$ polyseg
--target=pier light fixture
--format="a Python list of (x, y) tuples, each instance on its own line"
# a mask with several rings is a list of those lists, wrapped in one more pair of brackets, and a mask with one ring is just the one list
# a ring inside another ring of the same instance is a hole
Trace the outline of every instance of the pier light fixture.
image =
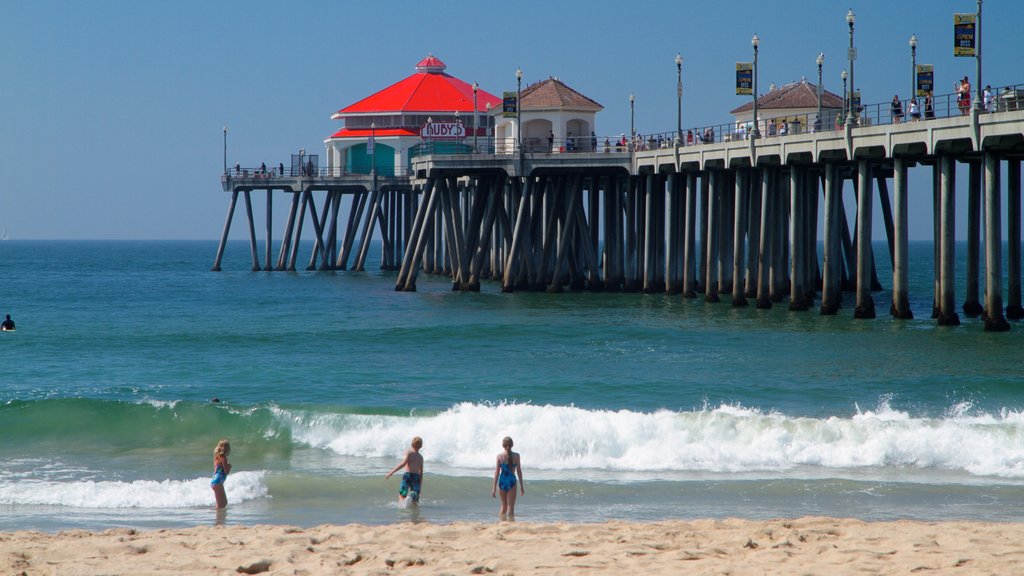
[[(371, 122), (370, 152), (371, 165), (370, 170), (371, 170), (371, 174), (375, 175), (375, 150), (376, 146), (375, 139), (375, 122)], [(374, 190), (376, 189), (374, 186)]]
[(848, 73), (844, 68), (840, 74), (843, 85), (843, 110), (842, 112), (844, 116), (847, 114), (847, 105), (848, 107), (847, 97), (848, 95), (846, 90)]
[(855, 88), (854, 85), (854, 62), (856, 59), (856, 50), (854, 46), (854, 33), (855, 15), (851, 7), (846, 16), (846, 21), (849, 28), (849, 47), (848, 51), (849, 71), (849, 94), (848, 99), (849, 107), (847, 120), (847, 124), (851, 126), (856, 124), (856, 115), (854, 99)]
[(626, 149), (631, 151), (635, 141), (635, 95), (631, 92), (629, 96), (630, 108), (630, 141)]
[(675, 57), (675, 62), (677, 69), (677, 142), (681, 143), (683, 142), (681, 126), (681, 103), (682, 93), (681, 68), (683, 59), (678, 52)]
[(751, 138), (756, 139), (760, 137), (757, 99), (758, 99), (757, 81), (758, 77), (758, 62), (759, 38), (755, 32), (751, 40), (751, 44), (753, 48), (753, 54), (754, 58), (753, 63), (753, 103), (752, 120), (753, 128), (751, 132)]
[(822, 69), (825, 57), (824, 58), (824, 53), (819, 53), (816, 59), (818, 74), (817, 99), (817, 114), (815, 122), (815, 131), (820, 130), (822, 123), (821, 112), (822, 114), (822, 93), (823, 89), (822, 84)]
[(477, 150), (478, 115), (477, 102), (478, 84), (475, 80), (472, 85), (473, 93), (473, 146), (474, 154)]
[(223, 127), (223, 146), (224, 154), (223, 152), (224, 164), (224, 174), (227, 174), (227, 163), (226, 159), (227, 149), (227, 132), (228, 130), (226, 124)]
[(522, 153), (521, 126), (521, 83), (523, 75), (521, 68), (517, 68), (516, 72), (517, 86), (516, 117), (517, 135), (517, 145), (521, 156)]
[(913, 33), (908, 43), (911, 49), (912, 61), (911, 73), (912, 83), (912, 88), (910, 94), (911, 99), (916, 98), (916, 51), (918, 40)]

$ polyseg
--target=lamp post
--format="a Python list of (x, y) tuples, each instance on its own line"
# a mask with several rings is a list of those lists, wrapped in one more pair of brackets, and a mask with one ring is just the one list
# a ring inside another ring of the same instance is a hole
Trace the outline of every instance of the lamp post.
[(846, 20), (849, 28), (849, 39), (850, 43), (848, 52), (849, 68), (849, 93), (848, 102), (849, 107), (847, 120), (847, 124), (853, 126), (856, 122), (854, 107), (854, 94), (855, 90), (854, 85), (854, 62), (856, 59), (856, 50), (854, 47), (854, 31), (855, 15), (851, 8), (846, 16)]
[(843, 108), (842, 113), (844, 116), (847, 114), (848, 100), (847, 101), (848, 94), (846, 89), (847, 87), (847, 81), (848, 73), (844, 68), (841, 73), (841, 77), (843, 84)]
[(635, 142), (635, 118), (634, 107), (635, 97), (633, 93), (630, 93), (629, 97), (630, 107), (630, 140), (627, 147), (627, 150), (632, 150)]
[(757, 99), (758, 99), (757, 81), (758, 75), (758, 59), (759, 39), (756, 32), (751, 41), (753, 49), (753, 128), (751, 134), (751, 139), (756, 139), (760, 137)]
[(821, 114), (822, 108), (822, 70), (824, 59), (824, 53), (819, 53), (816, 59), (816, 62), (818, 70), (817, 103), (817, 114), (815, 124), (815, 131), (819, 130), (822, 124)]
[(227, 148), (227, 127), (225, 124), (223, 127), (223, 146), (224, 154), (223, 152), (224, 164), (224, 174), (227, 174), (226, 152)]
[(474, 81), (472, 85), (473, 93), (473, 150), (475, 154), (477, 151), (477, 133), (478, 132), (477, 119), (478, 114), (477, 103), (478, 84)]
[(975, 100), (975, 108), (984, 112), (985, 106), (983, 99), (982, 70), (982, 0), (977, 0), (976, 31), (976, 50), (975, 54), (976, 60), (976, 86), (977, 94)]
[(677, 142), (683, 143), (681, 125), (681, 104), (682, 90), (681, 73), (682, 57), (678, 52), (675, 57), (675, 61), (677, 68)]
[(371, 174), (375, 174), (375, 149), (376, 145), (375, 140), (375, 122), (371, 122), (370, 154), (371, 164), (370, 171), (371, 169)]
[(918, 41), (915, 34), (912, 35), (909, 41), (909, 45), (911, 49), (912, 57), (912, 72), (911, 76), (912, 80), (912, 89), (910, 93), (910, 98), (912, 99), (916, 98), (916, 50)]
[(520, 155), (522, 154), (521, 129), (521, 89), (522, 71), (518, 66), (516, 71), (517, 85), (516, 119), (517, 129), (517, 146), (519, 147)]

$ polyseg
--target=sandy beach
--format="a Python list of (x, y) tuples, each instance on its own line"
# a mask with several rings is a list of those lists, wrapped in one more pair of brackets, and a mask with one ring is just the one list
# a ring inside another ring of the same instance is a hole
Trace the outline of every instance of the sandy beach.
[(735, 520), (668, 521), (655, 523), (541, 524), (526, 522), (483, 524), (461, 523), (445, 525), (404, 523), (383, 526), (327, 525), (306, 529), (285, 526), (207, 527), (145, 531), (120, 528), (101, 532), (67, 531), (54, 534), (24, 531), (0, 534), (0, 573), (19, 575), (45, 575), (252, 574), (487, 574), (508, 575), (585, 573), (608, 574), (850, 575), (855, 574), (1024, 574), (1024, 525), (970, 522), (864, 522), (857, 520), (808, 517), (765, 521)]

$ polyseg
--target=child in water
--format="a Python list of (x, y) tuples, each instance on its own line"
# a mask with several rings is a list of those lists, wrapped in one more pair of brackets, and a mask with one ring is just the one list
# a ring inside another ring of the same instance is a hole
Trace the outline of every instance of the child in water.
[(422, 439), (416, 435), (411, 442), (411, 448), (407, 449), (403, 460), (385, 476), (385, 480), (389, 478), (400, 469), (405, 467), (399, 491), (399, 498), (400, 502), (409, 497), (414, 504), (419, 502), (423, 477), (423, 457), (419, 452), (422, 446)]
[(214, 472), (211, 482), (211, 486), (215, 495), (216, 503), (218, 509), (224, 509), (227, 505), (227, 500), (224, 485), (227, 476), (231, 470), (231, 466), (227, 458), (230, 452), (230, 445), (227, 440), (223, 439), (219, 441), (214, 450)]
[(514, 509), (517, 496), (516, 492), (517, 476), (521, 495), (525, 495), (525, 488), (522, 475), (520, 455), (512, 450), (513, 442), (511, 438), (506, 436), (502, 441), (503, 452), (497, 456), (492, 489), (492, 497), (496, 497), (496, 492), (500, 491), (501, 506), (500, 513), (502, 518), (514, 519)]

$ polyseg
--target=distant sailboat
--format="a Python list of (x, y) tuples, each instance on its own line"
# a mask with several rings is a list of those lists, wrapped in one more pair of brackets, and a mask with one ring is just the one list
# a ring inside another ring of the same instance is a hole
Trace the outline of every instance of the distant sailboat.
[(1, 240), (5, 241), (9, 239), (8, 231), (7, 231), (6, 227), (2, 229), (2, 234), (0, 234), (0, 240)]

